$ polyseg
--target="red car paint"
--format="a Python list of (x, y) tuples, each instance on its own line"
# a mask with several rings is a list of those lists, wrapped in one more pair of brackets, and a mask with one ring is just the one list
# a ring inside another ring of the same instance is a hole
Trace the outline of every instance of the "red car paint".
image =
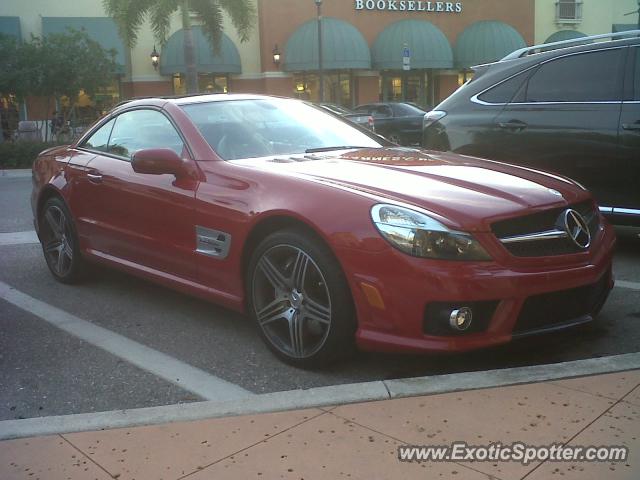
[[(179, 105), (194, 99), (176, 100), (153, 99), (130, 102), (116, 109), (111, 115), (142, 106), (162, 107), (188, 142), (183, 157), (190, 174), (177, 179), (172, 175), (149, 175), (134, 173), (131, 163), (77, 148), (77, 144), (43, 152), (33, 166), (34, 184), (32, 203), (35, 219), (46, 195), (55, 192), (62, 197), (73, 214), (83, 256), (242, 312), (245, 307), (244, 269), (250, 252), (250, 235), (267, 222), (284, 218), (301, 222), (318, 234), (333, 251), (349, 282), (358, 317), (357, 343), (361, 348), (392, 351), (461, 351), (508, 342), (524, 300), (529, 296), (592, 284), (610, 273), (615, 237), (612, 229), (601, 216), (601, 227), (588, 250), (574, 254), (531, 258), (512, 256), (491, 232), (490, 225), (496, 221), (560, 207), (591, 199), (590, 194), (571, 181), (529, 169), (457, 155), (398, 148), (352, 150), (338, 157), (335, 152), (318, 153), (313, 161), (275, 163), (265, 159), (225, 161), (217, 156)], [(452, 229), (471, 232), (493, 258), (492, 262), (458, 262), (410, 257), (384, 241), (371, 220), (371, 206), (391, 201), (420, 208)], [(422, 323), (426, 304), (436, 301), (468, 302), (485, 300), (500, 301), (486, 331), (456, 336), (431, 336), (423, 334)], [(231, 250), (224, 261), (196, 253), (195, 225), (227, 232), (232, 236)], [(361, 284), (376, 286), (384, 306), (368, 301)], [(203, 97), (201, 101), (217, 101), (225, 96)], [(102, 176), (97, 184), (91, 175)]]

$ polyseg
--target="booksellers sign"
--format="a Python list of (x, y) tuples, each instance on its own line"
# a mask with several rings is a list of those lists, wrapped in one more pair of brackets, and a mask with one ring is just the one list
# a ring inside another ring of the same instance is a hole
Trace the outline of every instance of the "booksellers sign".
[(354, 0), (355, 10), (360, 11), (364, 10), (375, 11), (421, 12), (432, 13), (461, 13), (463, 10), (463, 2), (457, 2), (431, 1), (415, 0)]

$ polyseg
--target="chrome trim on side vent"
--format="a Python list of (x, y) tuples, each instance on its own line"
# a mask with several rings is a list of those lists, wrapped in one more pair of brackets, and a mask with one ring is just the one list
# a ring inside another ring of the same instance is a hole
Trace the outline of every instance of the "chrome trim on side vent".
[(520, 235), (502, 238), (498, 239), (504, 244), (533, 241), (556, 239), (568, 238), (568, 233), (563, 230), (558, 230), (556, 229), (547, 231), (534, 233), (530, 234)]
[(196, 252), (219, 259), (225, 259), (228, 255), (231, 244), (231, 235), (227, 233), (200, 226), (196, 226)]

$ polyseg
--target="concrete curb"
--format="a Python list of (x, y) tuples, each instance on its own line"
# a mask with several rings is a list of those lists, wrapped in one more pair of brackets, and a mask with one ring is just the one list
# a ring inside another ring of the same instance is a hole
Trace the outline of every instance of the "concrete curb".
[(640, 352), (606, 357), (545, 365), (394, 380), (349, 384), (263, 394), (226, 402), (210, 401), (126, 410), (0, 421), (0, 440), (46, 435), (191, 421), (212, 418), (305, 409), (406, 397), (439, 394), (459, 391), (498, 387), (563, 379), (640, 369)]
[(20, 178), (31, 177), (32, 173), (31, 169), (0, 169), (0, 178)]

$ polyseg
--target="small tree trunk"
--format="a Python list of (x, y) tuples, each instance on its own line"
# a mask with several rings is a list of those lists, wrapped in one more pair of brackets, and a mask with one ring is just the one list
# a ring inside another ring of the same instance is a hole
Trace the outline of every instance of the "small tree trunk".
[(49, 142), (49, 135), (50, 119), (49, 115), (50, 109), (50, 96), (47, 96), (46, 105), (45, 126), (45, 142)]
[(198, 93), (198, 80), (195, 56), (195, 46), (192, 28), (191, 27), (191, 20), (189, 13), (188, 0), (182, 0), (180, 5), (182, 17), (182, 23), (184, 39), (184, 55), (186, 67), (186, 77), (187, 93)]

